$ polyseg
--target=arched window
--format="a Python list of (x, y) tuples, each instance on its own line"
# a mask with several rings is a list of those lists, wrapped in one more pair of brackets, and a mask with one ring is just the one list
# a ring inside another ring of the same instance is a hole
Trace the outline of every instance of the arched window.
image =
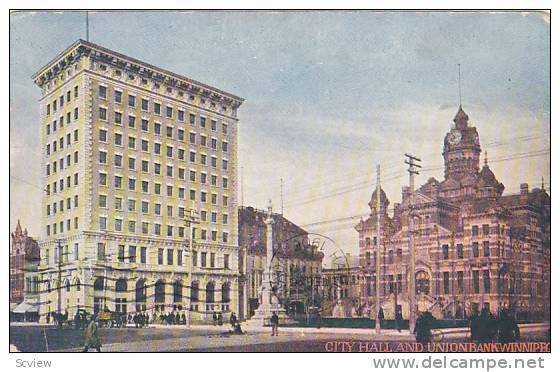
[(430, 291), (430, 279), (429, 274), (425, 271), (420, 271), (415, 274), (416, 280), (416, 293), (418, 294), (423, 293), (427, 295)]
[(211, 304), (209, 303), (214, 303), (214, 284), (213, 282), (209, 282), (206, 287), (206, 303)]
[(75, 285), (76, 287), (76, 291), (80, 291), (81, 289), (81, 283), (79, 279), (80, 278), (76, 278)]
[(125, 278), (121, 278), (116, 281), (115, 286), (115, 292), (119, 293), (115, 298), (115, 311), (120, 314), (127, 314), (127, 300), (126, 296), (127, 286), (127, 281)]
[(102, 277), (99, 277), (95, 280), (94, 285), (94, 290), (103, 290), (104, 288), (104, 282)]
[(230, 286), (229, 281), (228, 283), (224, 283), (222, 286), (221, 295), (222, 293), (222, 302), (225, 303), (229, 303), (230, 301)]
[(64, 284), (66, 288), (66, 291), (69, 292), (70, 292), (70, 281), (67, 279), (66, 278), (65, 284)]
[(139, 303), (145, 303), (146, 301), (146, 286), (145, 281), (144, 279), (140, 279), (136, 282), (135, 289), (135, 294), (136, 302)]
[(199, 300), (199, 283), (197, 282), (193, 282), (191, 285), (191, 301), (196, 302), (200, 301)]
[(165, 282), (161, 279), (156, 282), (155, 287), (155, 302), (158, 303), (165, 303)]
[(365, 240), (365, 243), (366, 247), (370, 247), (371, 245), (371, 240), (368, 236)]
[(173, 301), (174, 303), (178, 303), (182, 302), (183, 292), (183, 286), (181, 281), (180, 280), (176, 280), (173, 284)]
[(118, 279), (115, 285), (115, 291), (118, 292), (126, 292), (127, 290), (127, 283), (126, 279), (122, 278)]

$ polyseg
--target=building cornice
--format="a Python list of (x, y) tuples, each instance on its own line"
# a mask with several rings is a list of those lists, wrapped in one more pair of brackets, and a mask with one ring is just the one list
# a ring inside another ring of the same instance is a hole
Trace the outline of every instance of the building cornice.
[(40, 87), (42, 87), (53, 79), (68, 66), (74, 63), (83, 57), (87, 56), (123, 70), (129, 73), (133, 73), (160, 83), (173, 88), (179, 89), (188, 93), (205, 97), (213, 101), (227, 104), (237, 108), (244, 102), (243, 98), (189, 78), (155, 66), (84, 40), (79, 39), (56, 57), (40, 69), (32, 77), (35, 83)]

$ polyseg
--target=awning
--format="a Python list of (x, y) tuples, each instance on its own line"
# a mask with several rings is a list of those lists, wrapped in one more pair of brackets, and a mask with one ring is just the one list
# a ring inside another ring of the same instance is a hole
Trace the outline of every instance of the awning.
[(18, 303), (14, 302), (10, 302), (10, 312), (14, 311), (12, 310), (15, 309), (18, 305)]
[(28, 303), (24, 301), (16, 306), (12, 311), (15, 313), (21, 313), (38, 312), (38, 308), (37, 305)]

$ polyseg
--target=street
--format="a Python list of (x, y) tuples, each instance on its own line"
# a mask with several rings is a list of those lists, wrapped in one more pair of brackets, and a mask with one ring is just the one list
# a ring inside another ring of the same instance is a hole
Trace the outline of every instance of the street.
[[(155, 327), (137, 329), (132, 327), (124, 328), (100, 328), (99, 332), (103, 345), (102, 352), (270, 352), (294, 352), (361, 351), (354, 349), (344, 349), (344, 342), (371, 343), (374, 337), (367, 334), (368, 330), (328, 330), (280, 328), (279, 336), (273, 337), (265, 330), (249, 330), (245, 335), (231, 335), (228, 326), (213, 327), (209, 326), (194, 326), (189, 329), (179, 326)], [(23, 352), (77, 352), (83, 349), (84, 331), (65, 328), (61, 329), (52, 326), (32, 325), (21, 326), (12, 324), (10, 328), (10, 343)], [(412, 340), (404, 331), (401, 335), (396, 333), (376, 338), (376, 344), (382, 345), (378, 351), (383, 353), (383, 348), (398, 350), (398, 345)], [(546, 335), (542, 332), (522, 332), (522, 341), (544, 341)], [(444, 342), (468, 342), (467, 334), (450, 334), (445, 337)], [(327, 343), (340, 343), (336, 350), (326, 347)]]

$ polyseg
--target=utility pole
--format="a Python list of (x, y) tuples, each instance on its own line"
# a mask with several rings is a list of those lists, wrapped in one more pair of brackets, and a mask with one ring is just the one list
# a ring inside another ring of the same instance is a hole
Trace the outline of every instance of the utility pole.
[(90, 42), (89, 41), (89, 13), (90, 12), (86, 11), (86, 41)]
[(57, 311), (59, 317), (61, 313), (61, 290), (62, 282), (61, 284), (62, 274), (62, 249), (61, 242), (60, 238), (55, 240), (57, 247), (57, 274), (58, 278), (57, 295)]
[(376, 307), (375, 311), (376, 321), (375, 323), (376, 327), (376, 334), (380, 335), (381, 331), (381, 321), (379, 317), (379, 313), (381, 308), (381, 301), (380, 297), (381, 289), (381, 234), (381, 188), (380, 165), (377, 165), (377, 188), (376, 192), (377, 226), (377, 230), (376, 265)]
[(283, 178), (280, 178), (280, 191), (281, 207), (281, 216), (283, 216)]
[(411, 334), (413, 333), (415, 324), (416, 316), (415, 312), (416, 308), (415, 270), (416, 260), (414, 241), (414, 217), (413, 212), (415, 191), (414, 180), (414, 176), (419, 174), (418, 168), (422, 167), (414, 162), (421, 162), (421, 159), (405, 153), (406, 158), (405, 163), (409, 165), (408, 171), (409, 175), (409, 222), (408, 236), (409, 242), (408, 241), (410, 260), (409, 265), (409, 329)]
[[(194, 268), (192, 265), (192, 256), (194, 253), (194, 245), (195, 229), (194, 225), (199, 224), (198, 211), (193, 209), (189, 209), (189, 213), (185, 220), (188, 229), (189, 239), (189, 248), (191, 260), (187, 259), (187, 267), (190, 265), (192, 269), (187, 271), (190, 273), (190, 281), (192, 285)], [(186, 319), (186, 326), (189, 327), (190, 325), (190, 311), (192, 291), (192, 287), (188, 286), (191, 292), (186, 297), (187, 300), (185, 312), (186, 314), (185, 321)]]

